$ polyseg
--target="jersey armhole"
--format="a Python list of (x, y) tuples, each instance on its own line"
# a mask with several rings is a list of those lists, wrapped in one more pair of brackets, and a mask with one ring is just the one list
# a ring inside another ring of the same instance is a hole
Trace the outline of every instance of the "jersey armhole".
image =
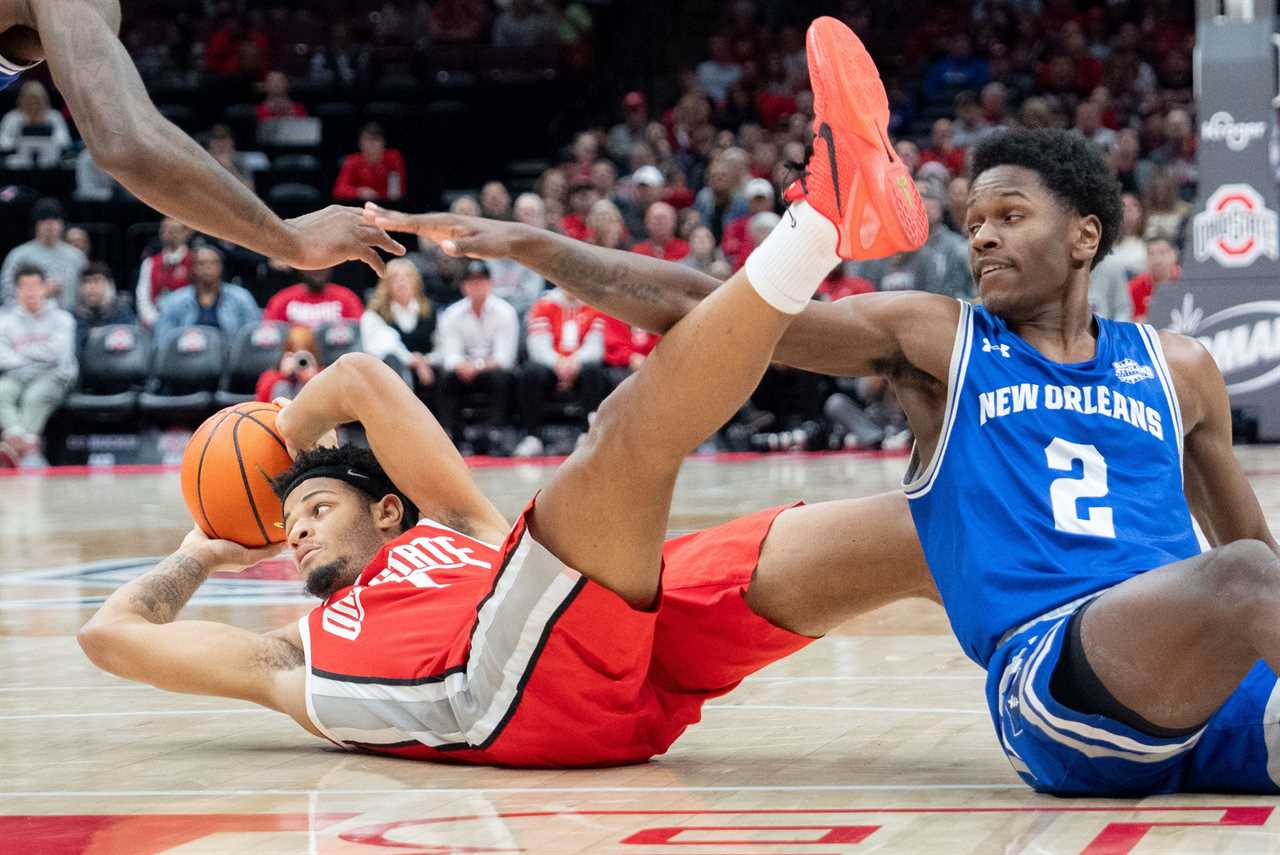
[(1178, 455), (1180, 473), (1183, 465), (1184, 442), (1183, 423), (1179, 401), (1176, 390), (1157, 330), (1151, 325), (1143, 324), (1138, 326), (1139, 333), (1143, 340), (1166, 398), (1169, 409), (1174, 421), (1174, 430)]
[(908, 466), (903, 478), (903, 489), (909, 499), (921, 498), (929, 492), (941, 468), (961, 399), (961, 393), (966, 374), (973, 335), (973, 306), (965, 301), (959, 301), (961, 308), (949, 367), (947, 391), (943, 421), (932, 459), (922, 469), (918, 443), (913, 446)]
[(21, 64), (17, 62), (0, 55), (0, 75), (10, 75), (17, 76), (41, 64), (44, 60), (39, 60), (26, 64)]
[(329, 741), (339, 748), (349, 750), (347, 746), (339, 740), (335, 739), (319, 720), (313, 702), (313, 686), (314, 676), (312, 666), (312, 650), (309, 629), (310, 613), (300, 617), (298, 621), (299, 633), (303, 648), (305, 661), (305, 679), (304, 688), (306, 713), (311, 724)]

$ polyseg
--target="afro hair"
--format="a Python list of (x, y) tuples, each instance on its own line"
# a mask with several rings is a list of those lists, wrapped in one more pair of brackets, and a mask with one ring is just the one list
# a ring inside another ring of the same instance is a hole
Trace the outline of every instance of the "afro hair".
[(1013, 129), (988, 136), (974, 150), (971, 171), (971, 180), (997, 166), (1019, 166), (1036, 172), (1048, 190), (1081, 216), (1095, 215), (1101, 223), (1101, 234), (1097, 250), (1090, 267), (1096, 266), (1111, 250), (1118, 236), (1123, 213), (1120, 184), (1113, 176), (1098, 148), (1080, 135), (1057, 129)]
[(273, 490), (282, 502), (297, 485), (311, 477), (331, 477), (342, 480), (376, 501), (389, 494), (395, 495), (404, 507), (401, 528), (407, 530), (415, 525), (419, 517), (418, 508), (389, 478), (370, 449), (350, 444), (334, 447), (322, 447), (300, 452), (290, 468), (272, 481)]

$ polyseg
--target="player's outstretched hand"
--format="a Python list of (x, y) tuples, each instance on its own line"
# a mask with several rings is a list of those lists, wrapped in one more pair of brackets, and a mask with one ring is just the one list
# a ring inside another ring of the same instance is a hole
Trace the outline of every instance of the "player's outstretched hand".
[(211, 538), (196, 526), (184, 538), (179, 551), (194, 554), (210, 568), (210, 572), (239, 572), (262, 561), (279, 555), (285, 548), (285, 544), (276, 544), (261, 548), (250, 548), (230, 541)]
[(511, 257), (515, 241), (519, 239), (523, 226), (515, 223), (446, 213), (437, 213), (412, 215), (385, 209), (373, 203), (366, 203), (363, 210), (366, 223), (389, 232), (411, 233), (439, 244), (447, 255), (484, 259), (499, 259)]
[(375, 248), (382, 249), (395, 256), (405, 255), (405, 248), (387, 234), (384, 229), (366, 220), (359, 208), (331, 205), (324, 209), (285, 221), (297, 234), (297, 249), (293, 256), (281, 259), (298, 269), (320, 269), (335, 266), (349, 259), (365, 262), (380, 276), (385, 272), (385, 263)]

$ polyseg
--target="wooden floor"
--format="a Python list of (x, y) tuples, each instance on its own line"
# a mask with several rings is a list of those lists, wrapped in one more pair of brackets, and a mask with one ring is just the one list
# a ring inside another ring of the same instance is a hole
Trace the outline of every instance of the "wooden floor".
[[(1280, 820), (1274, 799), (1188, 796), (1131, 801), (1061, 800), (1035, 795), (1021, 785), (997, 747), (983, 699), (981, 671), (961, 655), (939, 607), (914, 599), (874, 613), (753, 678), (714, 704), (666, 756), (647, 765), (610, 770), (557, 772), (468, 769), (358, 756), (331, 750), (277, 714), (225, 700), (171, 695), (106, 676), (89, 665), (74, 642), (73, 633), (107, 592), (176, 544), (187, 527), (175, 473), (0, 477), (0, 851), (20, 853), (442, 853), (446, 852), (629, 853), (971, 853), (1280, 852)], [(839, 456), (770, 458), (738, 462), (690, 462), (679, 489), (671, 528), (687, 531), (789, 499), (821, 500), (893, 489), (904, 461)], [(262, 629), (283, 625), (310, 608), (286, 574), (267, 572), (262, 579), (211, 580), (184, 614)], [(550, 466), (479, 469), (482, 484), (509, 516), (552, 474)], [(1240, 453), (1274, 526), (1280, 523), (1280, 450), (1253, 448)]]

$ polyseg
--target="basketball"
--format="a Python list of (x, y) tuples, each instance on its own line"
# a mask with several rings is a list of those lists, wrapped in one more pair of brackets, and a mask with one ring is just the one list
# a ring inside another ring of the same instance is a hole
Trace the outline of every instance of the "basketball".
[(262, 547), (285, 540), (281, 525), (281, 503), (272, 490), (271, 480), (286, 471), (292, 463), (284, 442), (274, 428), (279, 407), (275, 404), (251, 402), (224, 408), (206, 420), (194, 433), (184, 453), (181, 471), (181, 486), (185, 502), (197, 525), (210, 537), (232, 541), (248, 547)]

